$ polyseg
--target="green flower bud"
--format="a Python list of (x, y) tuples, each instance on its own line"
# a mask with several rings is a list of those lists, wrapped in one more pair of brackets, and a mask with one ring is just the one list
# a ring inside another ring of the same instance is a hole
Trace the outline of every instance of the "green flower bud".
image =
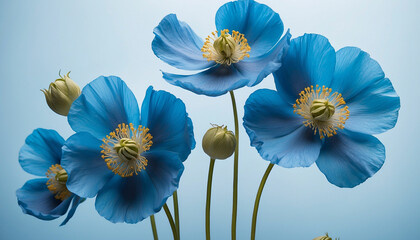
[(236, 144), (236, 139), (232, 131), (227, 130), (227, 127), (220, 126), (214, 125), (212, 129), (211, 127), (205, 134), (202, 141), (202, 145), (204, 152), (208, 155), (213, 159), (225, 159), (231, 156), (235, 150)]
[[(322, 236), (314, 238), (313, 240), (332, 240), (332, 238), (328, 236), (328, 233), (326, 233), (325, 236)], [(336, 238), (335, 240), (339, 240), (339, 237), (338, 239)]]
[(71, 106), (74, 100), (78, 98), (81, 93), (79, 86), (69, 77), (70, 71), (67, 75), (61, 76), (61, 73), (59, 79), (57, 79), (49, 85), (49, 89), (43, 89), (41, 90), (45, 95), (46, 100), (49, 107), (55, 112), (60, 115), (67, 116)]

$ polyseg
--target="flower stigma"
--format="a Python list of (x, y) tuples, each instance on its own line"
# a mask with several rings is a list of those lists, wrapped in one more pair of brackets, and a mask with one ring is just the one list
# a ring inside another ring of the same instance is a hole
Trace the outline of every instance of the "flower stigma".
[(299, 93), (300, 97), (293, 106), (294, 112), (300, 115), (305, 119), (304, 126), (309, 127), (313, 130), (315, 135), (317, 132), (322, 140), (325, 136), (330, 137), (337, 134), (337, 129), (344, 129), (344, 125), (349, 116), (349, 112), (348, 107), (341, 94), (335, 92), (331, 95), (332, 89), (322, 86), (322, 88), (317, 85), (308, 87)]
[(236, 31), (232, 31), (232, 35), (228, 33), (230, 31), (226, 29), (222, 30), (220, 36), (218, 36), (218, 31), (212, 32), (212, 34), (207, 37), (205, 42), (201, 50), (203, 53), (203, 57), (210, 61), (214, 61), (219, 64), (224, 64), (229, 66), (233, 63), (236, 63), (242, 60), (246, 57), (250, 57), (249, 53), (251, 49), (247, 42), (247, 40), (244, 35)]
[(136, 130), (131, 122), (129, 125), (122, 123), (124, 124), (119, 124), (117, 128), (103, 139), (103, 144), (101, 145), (102, 151), (102, 157), (105, 161), (109, 169), (116, 174), (120, 175), (122, 177), (130, 177), (144, 170), (148, 163), (147, 159), (140, 154), (149, 150), (153, 142), (151, 141), (152, 137), (150, 133), (148, 133), (149, 129), (139, 125)]
[(60, 200), (63, 201), (69, 197), (70, 197), (72, 193), (67, 189), (66, 184), (68, 177), (68, 175), (66, 171), (58, 164), (56, 164), (51, 166), (48, 170), (46, 174), (48, 180), (46, 184), (48, 189), (53, 193), (55, 198)]

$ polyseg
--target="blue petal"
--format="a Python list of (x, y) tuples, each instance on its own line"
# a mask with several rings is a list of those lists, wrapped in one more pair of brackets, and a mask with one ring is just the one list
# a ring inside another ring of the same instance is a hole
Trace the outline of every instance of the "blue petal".
[(384, 78), (384, 74), (379, 64), (366, 53), (357, 48), (351, 47), (347, 47), (337, 51), (337, 65), (334, 79), (331, 86), (342, 94), (349, 108), (350, 115), (345, 125), (346, 129), (367, 134), (376, 134), (384, 132), (394, 127), (397, 121), (400, 104), (400, 100), (393, 87), (389, 79)]
[(273, 72), (277, 70), (281, 67), (283, 59), (286, 53), (290, 43), (291, 33), (290, 35), (289, 30), (286, 34), (278, 43), (273, 49), (266, 54), (262, 55), (259, 57), (249, 59), (245, 59), (235, 64), (235, 66), (242, 75), (247, 77), (250, 81), (247, 85), (251, 87), (256, 85), (262, 81), (266, 77)]
[(139, 222), (160, 210), (162, 199), (157, 198), (157, 191), (150, 179), (145, 171), (142, 171), (139, 175), (123, 178), (116, 174), (97, 195), (95, 205), (96, 209), (101, 216), (114, 223), (120, 222), (133, 223)]
[(250, 54), (251, 58), (260, 56), (269, 51), (278, 41), (283, 33), (284, 27), (279, 15), (266, 5), (258, 3), (252, 0), (241, 0), (239, 1), (229, 2), (220, 7), (216, 14), (216, 27), (219, 32), (224, 29), (235, 30), (243, 34), (248, 41), (251, 48)]
[(251, 143), (258, 151), (262, 158), (272, 163), (286, 168), (303, 167), (309, 167), (315, 162), (319, 154), (321, 146), (321, 142), (318, 136), (314, 135), (312, 129), (302, 126), (286, 136), (276, 137), (270, 137), (258, 139)]
[(55, 219), (65, 214), (68, 208), (73, 197), (70, 197), (63, 201), (56, 199), (52, 193), (48, 189), (46, 184), (48, 180), (46, 177), (41, 179), (33, 179), (26, 182), (23, 187), (17, 190), (16, 193), (19, 205), (24, 213), (28, 214), (43, 220), (50, 220)]
[(286, 56), (283, 61), (282, 65), (279, 70), (273, 73), (277, 89), (280, 95), (283, 95), (289, 103), (294, 103), (299, 97), (299, 93), (307, 87), (319, 85), (329, 87), (331, 81), (334, 73), (336, 58), (334, 49), (330, 44), (327, 38), (316, 34), (306, 34), (303, 36), (292, 40)]
[(386, 78), (360, 93), (349, 101), (347, 103), (350, 113), (349, 119), (346, 121), (345, 128), (352, 131), (368, 134), (378, 134), (386, 131), (394, 127), (397, 121), (400, 107), (400, 99), (396, 93), (389, 79)]
[(152, 87), (150, 86), (147, 91), (141, 110), (141, 124), (149, 129), (149, 131), (153, 138), (153, 145), (150, 147), (154, 150), (158, 150), (172, 151), (178, 154), (181, 160), (184, 162), (195, 146), (192, 122), (187, 113), (184, 102), (173, 95), (164, 91), (154, 91)]
[(81, 132), (73, 135), (66, 141), (63, 147), (62, 167), (66, 170), (68, 174), (67, 187), (70, 191), (82, 197), (94, 197), (98, 192), (115, 174), (107, 167), (106, 163), (102, 157), (101, 148), (102, 142), (90, 134), (85, 132)]
[(144, 155), (149, 160), (145, 170), (132, 177), (122, 178), (116, 174), (111, 180), (98, 194), (95, 205), (99, 214), (108, 220), (115, 223), (117, 222), (136, 223), (159, 211), (169, 196), (173, 194), (177, 187), (183, 170), (183, 165), (176, 153), (161, 151), (151, 151)]
[(217, 66), (209, 69), (196, 74), (188, 75), (180, 75), (167, 73), (163, 72), (163, 78), (168, 82), (173, 85), (181, 87), (185, 89), (193, 92), (197, 94), (203, 94), (209, 96), (219, 96), (224, 94), (232, 90), (240, 88), (248, 84), (250, 81), (247, 77), (242, 75), (233, 65), (229, 66), (221, 65)]
[(74, 101), (70, 109), (68, 116), (68, 121), (73, 130), (77, 132), (83, 131), (91, 133), (94, 136), (99, 139), (103, 138), (118, 127), (118, 124), (124, 123), (128, 124), (132, 122), (135, 126), (139, 124), (139, 110), (135, 96), (123, 81), (119, 78), (114, 76), (106, 77), (101, 76), (94, 80), (83, 88), (82, 92), (79, 98)]
[(382, 166), (385, 160), (385, 148), (378, 139), (370, 135), (355, 133), (344, 130), (337, 135), (326, 139), (321, 151), (319, 158), (316, 162), (318, 167), (321, 171), (325, 175), (329, 182), (339, 187), (347, 188), (351, 188), (358, 185), (375, 174)]
[(60, 225), (60, 226), (64, 226), (73, 216), (79, 204), (82, 202), (82, 198), (78, 197), (80, 196), (75, 196), (73, 199), (71, 208), (70, 209), (65, 219)]
[(272, 90), (262, 89), (255, 92), (249, 97), (245, 105), (244, 126), (251, 140), (251, 146), (255, 146), (262, 158), (273, 163), (287, 168), (296, 167), (307, 167), (313, 164), (318, 157), (321, 146), (321, 142), (311, 129), (303, 126), (302, 120), (297, 114), (293, 113), (293, 107), (284, 101), (278, 93)]
[[(243, 119), (244, 121), (244, 126), (249, 134), (257, 138), (278, 137), (284, 136), (289, 134), (301, 126), (302, 122), (299, 115), (293, 113), (293, 107), (284, 101), (280, 95), (276, 91), (267, 89), (260, 89), (251, 94), (247, 100), (244, 107), (245, 111)], [(258, 140), (254, 139), (251, 139), (252, 142)]]
[(188, 70), (201, 70), (215, 65), (215, 62), (209, 62), (203, 56), (201, 49), (203, 47), (204, 41), (196, 35), (190, 27), (185, 23), (178, 20), (175, 14), (169, 14), (164, 18), (154, 30), (155, 37), (152, 43), (152, 49), (156, 56), (167, 63), (178, 68)]
[(45, 176), (46, 173), (51, 166), (60, 163), (61, 155), (61, 149), (65, 140), (54, 130), (40, 129), (41, 128), (34, 130), (32, 134), (27, 137), (23, 146), (20, 150), (19, 155), (19, 162), (22, 167), (26, 172), (39, 176)]
[(178, 188), (179, 182), (184, 169), (182, 162), (173, 152), (165, 151), (154, 150), (149, 152), (144, 153), (144, 157), (148, 160), (148, 164), (145, 170), (156, 189), (157, 193), (157, 198), (162, 200), (161, 201), (160, 207), (165, 203), (168, 197), (172, 195), (174, 191)]
[[(194, 136), (193, 127), (193, 123), (191, 119), (191, 118), (188, 117), (187, 120), (187, 128), (189, 133), (188, 133), (191, 144), (190, 145), (191, 151), (193, 148), (194, 150), (196, 146), (196, 142)], [(183, 159), (182, 157), (181, 160)]]
[(333, 90), (342, 94), (346, 101), (348, 101), (354, 97), (360, 92), (369, 87), (383, 80), (385, 75), (380, 66), (376, 61), (370, 58), (369, 54), (355, 47), (347, 47), (340, 49), (337, 53), (337, 61), (334, 75), (334, 79), (330, 86)]
[(116, 174), (101, 191), (97, 194), (95, 205), (96, 209), (101, 216), (114, 223), (121, 222), (132, 223), (136, 223), (148, 217), (156, 212), (154, 209), (157, 208), (161, 201), (155, 201), (154, 196), (156, 196), (156, 190), (149, 178), (143, 171), (138, 175), (131, 177), (123, 178)]

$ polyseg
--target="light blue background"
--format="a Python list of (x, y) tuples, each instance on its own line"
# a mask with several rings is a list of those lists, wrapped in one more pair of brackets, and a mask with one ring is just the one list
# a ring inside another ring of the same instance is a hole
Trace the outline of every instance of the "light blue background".
[[(90, 199), (79, 207), (73, 219), (64, 227), (58, 227), (62, 219), (48, 222), (23, 214), (16, 201), (15, 191), (33, 176), (24, 172), (18, 164), (18, 151), (32, 130), (39, 127), (55, 129), (68, 138), (72, 133), (65, 118), (50, 111), (40, 90), (56, 78), (60, 69), (63, 73), (72, 70), (71, 77), (82, 86), (100, 75), (116, 75), (122, 77), (141, 102), (148, 86), (166, 90), (183, 99), (194, 122), (197, 147), (185, 163), (186, 168), (179, 189), (182, 239), (204, 239), (204, 216), (205, 190), (209, 159), (201, 150), (201, 138), (211, 123), (226, 124), (233, 130), (232, 110), (229, 95), (213, 98), (197, 95), (166, 83), (161, 77), (160, 69), (178, 72), (155, 57), (150, 47), (153, 36), (152, 30), (166, 14), (176, 13), (180, 19), (189, 23), (199, 36), (205, 37), (214, 30), (214, 14), (225, 1), (170, 0), (140, 1), (43, 1), (1, 0), (0, 5), (0, 177), (0, 239), (152, 239), (149, 219), (134, 225), (110, 223), (98, 215), (94, 208), (94, 201)], [(420, 239), (420, 161), (418, 157), (420, 129), (419, 99), (420, 83), (420, 27), (418, 13), (420, 2), (415, 0), (387, 1), (341, 1), (333, 0), (311, 1), (264, 0), (264, 2), (279, 13), (285, 25), (296, 38), (306, 32), (320, 33), (328, 37), (336, 50), (345, 46), (357, 46), (370, 53), (381, 65), (400, 96), (402, 106), (397, 127), (378, 137), (386, 146), (387, 158), (384, 166), (375, 176), (354, 189), (341, 189), (329, 184), (317, 167), (286, 169), (276, 166), (269, 177), (261, 202), (257, 231), (257, 239), (309, 240), (328, 231), (331, 236), (340, 236), (342, 240), (356, 240)], [(257, 188), (267, 164), (249, 144), (249, 140), (241, 125), (240, 136), (240, 155), (238, 239), (249, 239), (252, 209)], [(233, 158), (215, 163), (212, 205), (212, 239), (230, 239), (230, 232)], [(255, 88), (242, 88), (236, 92), (239, 116), (243, 117), (243, 105), (250, 93), (260, 88), (275, 88), (271, 75)], [(162, 211), (156, 215), (160, 239), (171, 239), (170, 227)]]

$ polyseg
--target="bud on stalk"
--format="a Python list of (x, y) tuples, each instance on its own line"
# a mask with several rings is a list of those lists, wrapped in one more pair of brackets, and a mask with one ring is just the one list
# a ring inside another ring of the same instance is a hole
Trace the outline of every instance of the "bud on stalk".
[(60, 73), (60, 78), (56, 80), (50, 84), (48, 89), (43, 89), (41, 90), (45, 95), (46, 100), (49, 107), (55, 112), (60, 115), (67, 116), (71, 106), (74, 100), (78, 98), (81, 93), (79, 86), (68, 76), (70, 72), (63, 76), (62, 77)]
[(211, 127), (205, 134), (202, 141), (202, 145), (204, 152), (208, 155), (213, 159), (219, 159), (223, 160), (231, 156), (235, 150), (236, 144), (236, 139), (232, 131), (227, 130), (227, 127), (220, 126), (214, 125), (212, 129)]

